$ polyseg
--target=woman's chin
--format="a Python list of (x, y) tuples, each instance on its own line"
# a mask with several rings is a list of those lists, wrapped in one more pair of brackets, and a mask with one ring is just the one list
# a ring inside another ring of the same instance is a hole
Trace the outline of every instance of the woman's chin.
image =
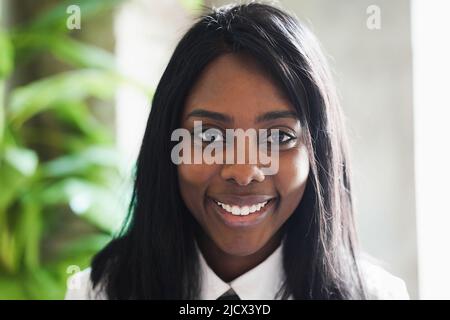
[(248, 256), (254, 254), (260, 250), (263, 246), (264, 245), (253, 244), (249, 241), (238, 241), (234, 240), (232, 241), (223, 243), (224, 242), (220, 241), (221, 243), (216, 243), (217, 246), (225, 253), (229, 255), (236, 256), (242, 256), (240, 257)]

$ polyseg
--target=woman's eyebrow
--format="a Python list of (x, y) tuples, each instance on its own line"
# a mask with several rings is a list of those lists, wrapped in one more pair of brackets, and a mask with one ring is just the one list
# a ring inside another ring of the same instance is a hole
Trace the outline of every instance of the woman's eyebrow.
[(263, 114), (257, 117), (256, 120), (257, 123), (262, 122), (274, 120), (282, 118), (292, 118), (298, 120), (299, 118), (296, 112), (287, 110), (281, 110), (277, 111), (271, 111)]
[(230, 116), (220, 113), (212, 111), (210, 111), (202, 109), (195, 109), (188, 114), (186, 118), (187, 119), (190, 117), (202, 117), (211, 119), (226, 123), (230, 123), (234, 121), (233, 120)]
[[(233, 123), (233, 118), (227, 115), (218, 112), (210, 111), (203, 109), (195, 109), (189, 113), (186, 118), (187, 119), (191, 117), (202, 117), (211, 119), (226, 123)], [(278, 110), (276, 111), (271, 111), (263, 114), (256, 117), (256, 123), (274, 120), (282, 118), (292, 118), (297, 120), (298, 118), (297, 114), (293, 111), (285, 110)]]

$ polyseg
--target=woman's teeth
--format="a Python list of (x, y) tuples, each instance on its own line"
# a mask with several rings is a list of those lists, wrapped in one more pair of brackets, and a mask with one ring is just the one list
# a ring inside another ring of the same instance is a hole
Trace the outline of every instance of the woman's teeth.
[(247, 206), (241, 207), (238, 206), (225, 204), (217, 201), (215, 202), (220, 206), (226, 211), (234, 215), (248, 215), (248, 214), (256, 212), (262, 209), (268, 202), (268, 201), (263, 202), (255, 204), (251, 206)]

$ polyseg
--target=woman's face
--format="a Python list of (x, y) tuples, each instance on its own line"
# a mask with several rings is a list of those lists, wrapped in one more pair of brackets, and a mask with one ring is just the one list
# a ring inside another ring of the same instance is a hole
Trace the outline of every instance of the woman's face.
[[(214, 139), (218, 143), (225, 135), (225, 129), (268, 129), (268, 141), (279, 140), (278, 173), (271, 175), (265, 175), (260, 164), (247, 160), (252, 148), (248, 141), (239, 147), (235, 142), (234, 151), (246, 154), (245, 161), (223, 164), (179, 164), (178, 169), (180, 192), (187, 207), (203, 229), (204, 236), (224, 252), (231, 255), (244, 256), (256, 253), (277, 236), (280, 228), (293, 213), (303, 196), (309, 171), (308, 153), (302, 140), (300, 122), (295, 116), (293, 107), (277, 88), (272, 80), (247, 56), (232, 54), (225, 54), (214, 60), (203, 72), (188, 96), (183, 113), (181, 127), (194, 132), (194, 121), (201, 121), (203, 131), (210, 129), (211, 134), (192, 135), (192, 145), (206, 147)], [(279, 129), (279, 135), (270, 135), (270, 129)]]

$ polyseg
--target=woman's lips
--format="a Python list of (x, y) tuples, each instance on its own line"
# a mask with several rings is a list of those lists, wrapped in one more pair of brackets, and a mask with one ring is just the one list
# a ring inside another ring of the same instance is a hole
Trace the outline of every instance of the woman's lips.
[(229, 196), (217, 197), (221, 200), (210, 198), (208, 199), (215, 214), (217, 214), (222, 222), (229, 227), (246, 227), (256, 225), (265, 219), (273, 210), (276, 198), (272, 196), (255, 196)]
[(234, 215), (246, 215), (254, 213), (259, 211), (270, 201), (267, 201), (241, 206), (230, 204), (219, 202), (215, 202), (226, 211), (233, 214)]
[(212, 199), (218, 202), (220, 202), (226, 204), (233, 205), (241, 207), (245, 206), (249, 206), (267, 201), (272, 199), (276, 197), (275, 196), (267, 195), (232, 195), (226, 194), (228, 195), (220, 195), (209, 197)]

